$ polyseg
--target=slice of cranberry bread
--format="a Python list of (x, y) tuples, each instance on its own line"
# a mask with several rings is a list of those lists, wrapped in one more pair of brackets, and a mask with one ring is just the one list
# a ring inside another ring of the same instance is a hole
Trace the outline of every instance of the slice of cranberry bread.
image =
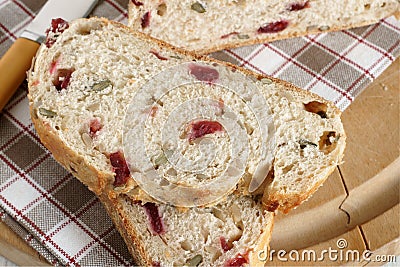
[[(43, 143), (53, 154), (56, 159), (101, 198), (139, 263), (169, 265), (202, 260), (203, 265), (247, 263), (257, 265), (256, 248), (267, 248), (273, 217), (272, 211), (279, 209), (286, 212), (308, 198), (323, 182), (341, 160), (346, 140), (340, 117), (340, 111), (332, 104), (313, 94), (305, 92), (288, 83), (256, 74), (240, 68), (193, 55), (131, 30), (121, 24), (97, 18), (75, 20), (70, 23), (58, 21), (62, 26), (51, 29), (46, 45), (41, 46), (28, 76), (30, 110), (33, 123)], [(166, 190), (152, 192), (140, 181), (146, 177), (150, 183), (158, 180), (157, 186)], [(159, 250), (151, 245), (162, 242), (168, 249)], [(204, 202), (200, 200), (214, 194), (220, 196)], [(195, 191), (176, 191), (185, 186)], [(217, 183), (226, 177), (227, 183)]]
[(141, 0), (129, 1), (129, 26), (136, 30), (140, 31), (179, 47), (200, 53), (207, 53), (223, 49), (252, 44), (266, 42), (314, 33), (346, 29), (375, 23), (384, 18), (399, 12), (399, 0), (376, 0), (360, 1), (356, 0), (344, 1), (310, 0), (287, 0), (283, 1), (273, 0), (257, 0), (253, 1), (243, 0), (167, 0), (161, 1)]
[(224, 201), (212, 207), (206, 208), (190, 208), (186, 210), (180, 210), (169, 205), (161, 204), (135, 202), (122, 194), (115, 198), (111, 199), (106, 196), (100, 198), (119, 229), (136, 261), (139, 266), (264, 266), (263, 258), (258, 259), (258, 254), (267, 253), (273, 224), (273, 213), (264, 210), (260, 202), (248, 197), (231, 195)]
[[(145, 171), (140, 164), (149, 159), (163, 176), (180, 177), (174, 183), (206, 180), (220, 176), (224, 169), (230, 170), (225, 162), (242, 159), (240, 153), (234, 154), (223, 145), (237, 145), (241, 142), (232, 143), (233, 134), (227, 137), (222, 131), (202, 132), (208, 138), (195, 138), (197, 134), (191, 131), (203, 121), (184, 120), (185, 116), (196, 109), (210, 121), (225, 121), (231, 117), (238, 119), (238, 132), (244, 133), (248, 139), (248, 160), (239, 168), (241, 176), (236, 189), (246, 195), (255, 195), (265, 191), (264, 200), (266, 204), (285, 210), (295, 207), (320, 185), (326, 177), (341, 160), (345, 144), (345, 135), (340, 119), (340, 111), (332, 104), (311, 93), (305, 92), (285, 82), (257, 75), (249, 71), (228, 65), (225, 70), (218, 68), (216, 62), (210, 67), (204, 67), (195, 61), (207, 62), (206, 58), (200, 58), (134, 32), (120, 24), (94, 18), (89, 20), (78, 20), (64, 27), (64, 31), (51, 46), (41, 46), (29, 75), (29, 96), (32, 119), (43, 142), (61, 163), (98, 195), (107, 192), (112, 195), (127, 194), (139, 201), (155, 200), (146, 194), (136, 185), (141, 172)], [(177, 162), (178, 169), (171, 169), (167, 155), (176, 145), (182, 153), (194, 158), (202, 154), (200, 149), (207, 149), (207, 143), (217, 144), (212, 164), (205, 165), (205, 175), (187, 176), (188, 163)], [(137, 123), (134, 119), (125, 120), (127, 112), (149, 100), (155, 104), (138, 112), (147, 116), (150, 123)], [(139, 90), (151, 93), (154, 88), (164, 88), (174, 88), (160, 96), (134, 100)], [(124, 128), (130, 122), (132, 130), (137, 125), (146, 127), (144, 136), (125, 134), (125, 139), (131, 142), (124, 147)], [(133, 150), (126, 163), (124, 152), (143, 142), (148, 143), (144, 160)], [(190, 107), (173, 116), (176, 107), (184, 107), (189, 98), (202, 100), (205, 96), (209, 102), (202, 102), (195, 108)], [(178, 129), (171, 138), (179, 136), (177, 145), (163, 139), (164, 129)], [(195, 78), (191, 85), (177, 86), (172, 81), (182, 79), (188, 72)], [(247, 190), (256, 175), (257, 181), (264, 183), (255, 190)], [(232, 87), (234, 91), (212, 84), (213, 78)], [(239, 73), (240, 77), (223, 75), (227, 71)], [(274, 165), (268, 179), (264, 179), (269, 170), (272, 159)], [(179, 65), (185, 67), (177, 72), (173, 67)], [(160, 84), (149, 83), (157, 78)], [(212, 79), (201, 83), (199, 79)], [(230, 194), (229, 187), (223, 195)], [(255, 116), (259, 110), (263, 116)], [(163, 72), (165, 77), (156, 75)], [(234, 168), (231, 173), (238, 175)]]

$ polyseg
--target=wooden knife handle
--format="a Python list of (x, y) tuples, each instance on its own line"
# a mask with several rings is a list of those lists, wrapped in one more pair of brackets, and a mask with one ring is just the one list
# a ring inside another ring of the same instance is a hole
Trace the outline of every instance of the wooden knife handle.
[(0, 60), (0, 112), (6, 104), (19, 86), (23, 81), (26, 77), (26, 72), (31, 67), (32, 59), (35, 55), (40, 45), (39, 43), (23, 38), (18, 38), (6, 53)]

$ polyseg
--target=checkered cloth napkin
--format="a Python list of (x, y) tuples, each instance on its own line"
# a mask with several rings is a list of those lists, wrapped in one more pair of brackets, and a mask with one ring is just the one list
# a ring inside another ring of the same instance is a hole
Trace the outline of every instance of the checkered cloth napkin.
[[(122, 240), (98, 199), (56, 162), (38, 139), (29, 116), (26, 84), (24, 82), (0, 115), (0, 218), (51, 263), (55, 265), (100, 265), (109, 266), (134, 264)], [(343, 111), (365, 87), (382, 72), (400, 53), (400, 23), (393, 18), (388, 18), (375, 25), (339, 32), (322, 34), (217, 52), (212, 55), (216, 58), (234, 63), (258, 72), (270, 74), (279, 78), (290, 81), (302, 88), (312, 91), (335, 103)], [(0, 57), (4, 53), (44, 4), (46, 0), (0, 0)], [(128, 0), (103, 0), (91, 14), (125, 22), (127, 15), (126, 8)]]

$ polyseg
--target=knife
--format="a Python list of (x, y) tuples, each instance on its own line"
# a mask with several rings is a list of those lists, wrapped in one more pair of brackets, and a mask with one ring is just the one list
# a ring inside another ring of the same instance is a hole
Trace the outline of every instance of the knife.
[(40, 45), (46, 39), (46, 29), (50, 26), (52, 18), (61, 18), (67, 21), (70, 21), (82, 17), (86, 17), (96, 5), (99, 0), (48, 0), (33, 21), (28, 26), (0, 60), (0, 112), (9, 100), (16, 90), (26, 77), (26, 72), (30, 67), (34, 56)]

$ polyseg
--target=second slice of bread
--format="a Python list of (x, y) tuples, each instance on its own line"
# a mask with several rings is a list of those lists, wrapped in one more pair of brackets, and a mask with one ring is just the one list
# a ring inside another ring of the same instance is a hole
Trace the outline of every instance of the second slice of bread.
[(202, 54), (213, 52), (218, 50), (288, 38), (323, 32), (341, 30), (376, 23), (381, 19), (399, 13), (399, 2), (395, 0), (370, 0), (366, 1), (352, 0), (343, 1), (313, 0), (258, 0), (254, 1), (244, 0), (168, 0), (162, 1), (137, 0), (129, 2), (129, 27), (182, 48)]

